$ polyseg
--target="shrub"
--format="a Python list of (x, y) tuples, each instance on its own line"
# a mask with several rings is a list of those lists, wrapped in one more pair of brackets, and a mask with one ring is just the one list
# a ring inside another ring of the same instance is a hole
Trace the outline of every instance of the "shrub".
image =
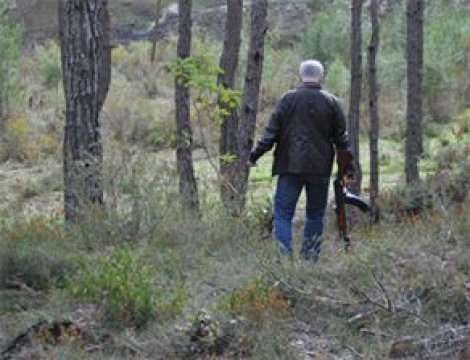
[(48, 90), (50, 90), (58, 87), (60, 82), (62, 78), (62, 73), (60, 53), (60, 49), (56, 42), (52, 41), (38, 48), (39, 71), (41, 75), (43, 84)]
[(433, 122), (427, 121), (429, 122), (424, 123), (423, 129), (424, 133), (425, 136), (429, 138), (437, 138), (442, 133), (443, 129), (441, 125), (434, 122)]
[(0, 236), (0, 287), (24, 284), (36, 290), (45, 290), (55, 287), (61, 287), (65, 285), (65, 279), (75, 270), (75, 262), (64, 240), (62, 225), (56, 218), (49, 218), (40, 216), (31, 218), (25, 221), (16, 221), (12, 224), (5, 225)]
[(27, 151), (26, 146), (28, 142), (29, 134), (30, 130), (27, 121), (23, 118), (11, 118), (6, 121), (5, 126), (4, 140), (3, 145), (1, 150), (2, 154), (2, 159), (5, 160), (10, 159), (20, 161), (25, 160)]
[(169, 146), (173, 143), (173, 138), (174, 124), (171, 103), (167, 100), (162, 98), (152, 99), (148, 99), (142, 98), (137, 89), (131, 83), (120, 77), (114, 81), (114, 86), (108, 95), (105, 106), (105, 113), (109, 120), (104, 122), (106, 128), (106, 132), (115, 140), (135, 145), (141, 145), (148, 150), (157, 151)]
[(155, 277), (151, 267), (142, 263), (140, 258), (135, 254), (129, 246), (124, 245), (116, 248), (108, 254), (92, 262), (91, 260), (84, 261), (76, 277), (71, 280), (70, 287), (72, 294), (80, 299), (93, 302), (102, 306), (106, 314), (106, 320), (117, 326), (135, 325), (139, 326), (145, 324), (155, 313), (157, 295), (152, 283)]
[(273, 208), (271, 196), (266, 197), (258, 200), (253, 200), (248, 213), (247, 222), (252, 221), (254, 226), (258, 231), (262, 238), (267, 238), (271, 236), (273, 228), (273, 213), (272, 208)]
[(120, 45), (113, 49), (111, 56), (112, 65), (114, 66), (118, 66), (123, 63), (124, 63), (126, 59), (129, 55), (129, 52), (126, 47)]
[(4, 132), (1, 138), (0, 149), (0, 161), (11, 160), (21, 162), (26, 162), (36, 160), (45, 155), (52, 155), (57, 154), (60, 147), (60, 136), (54, 132), (46, 132), (36, 131), (32, 125), (31, 120), (23, 117), (16, 117), (6, 120)]
[(222, 298), (219, 304), (219, 308), (233, 315), (242, 315), (246, 316), (252, 320), (258, 320), (268, 313), (273, 311), (279, 314), (285, 314), (289, 308), (289, 302), (285, 299), (277, 288), (267, 282), (260, 279), (256, 279), (245, 287), (234, 291), (229, 296)]
[(129, 86), (140, 91), (143, 96), (148, 97), (153, 97), (157, 95), (162, 91), (166, 91), (171, 92), (173, 80), (165, 70), (164, 62), (171, 61), (171, 55), (175, 51), (173, 42), (158, 42), (157, 60), (155, 64), (151, 62), (149, 57), (149, 44), (145, 41), (136, 41), (131, 43), (126, 47), (119, 47), (113, 50), (112, 54), (113, 76), (113, 82), (116, 76), (124, 76), (126, 80), (130, 83)]
[(451, 146), (443, 147), (438, 150), (433, 156), (433, 160), (437, 163), (437, 167), (439, 170), (452, 169), (461, 169), (466, 166), (468, 167), (468, 164), (466, 165), (467, 160), (470, 153), (470, 146), (463, 146), (459, 144), (452, 144)]
[(394, 198), (395, 207), (394, 211), (398, 218), (402, 220), (408, 216), (413, 221), (417, 220), (419, 215), (423, 213), (425, 209), (429, 209), (433, 207), (433, 195), (430, 189), (423, 185), (416, 185), (416, 186), (396, 188)]

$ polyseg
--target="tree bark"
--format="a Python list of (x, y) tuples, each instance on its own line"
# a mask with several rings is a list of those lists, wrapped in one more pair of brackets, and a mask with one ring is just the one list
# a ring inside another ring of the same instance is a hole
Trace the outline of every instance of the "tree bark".
[(241, 104), (240, 121), (238, 136), (237, 176), (234, 183), (237, 194), (238, 211), (242, 211), (245, 205), (248, 180), (250, 167), (249, 166), (249, 156), (254, 143), (254, 139), (260, 87), (262, 75), (264, 56), (264, 46), (265, 36), (268, 30), (267, 19), (267, 0), (252, 0), (251, 7), (251, 20), (250, 43), (247, 61), (243, 96)]
[(162, 0), (157, 0), (156, 4), (155, 19), (154, 33), (152, 41), (152, 46), (150, 59), (152, 63), (155, 61), (156, 55), (157, 39), (158, 41), (159, 20), (161, 16), (162, 8)]
[(362, 36), (361, 24), (362, 6), (363, 0), (352, 0), (351, 11), (351, 47), (350, 51), (351, 63), (351, 82), (350, 101), (348, 123), (348, 129), (351, 146), (351, 150), (353, 154), (357, 171), (356, 176), (357, 180), (352, 187), (352, 190), (358, 193), (361, 191), (362, 173), (360, 165), (360, 149), (359, 145), (360, 113), (361, 92), (362, 80), (362, 56), (361, 52)]
[(372, 32), (370, 42), (368, 49), (368, 71), (369, 93), (369, 105), (370, 127), (369, 137), (370, 149), (370, 197), (372, 212), (371, 210), (371, 217), (375, 223), (379, 221), (379, 210), (377, 201), (379, 194), (379, 155), (378, 150), (379, 128), (378, 95), (379, 91), (378, 87), (376, 61), (379, 48), (379, 35), (380, 33), (378, 15), (378, 0), (371, 0), (370, 5), (370, 15), (372, 28)]
[[(220, 108), (224, 108), (230, 113), (223, 117), (220, 129), (219, 149), (220, 159), (220, 170), (222, 181), (220, 185), (220, 189), (221, 197), (225, 207), (229, 210), (231, 210), (237, 198), (237, 192), (235, 194), (234, 179), (237, 175), (236, 171), (237, 167), (236, 159), (229, 161), (225, 160), (227, 155), (236, 156), (238, 153), (237, 139), (238, 135), (238, 109), (231, 109), (219, 99), (218, 103)], [(224, 44), (220, 62), (220, 66), (223, 72), (218, 78), (218, 84), (231, 89), (235, 88), (235, 76), (238, 64), (241, 41), (241, 31), (243, 12), (243, 0), (227, 0), (227, 15)]]
[(419, 157), (422, 152), (422, 82), (423, 60), (423, 34), (424, 0), (407, 0), (407, 43), (406, 47), (407, 51), (407, 108), (406, 121), (407, 125), (406, 132), (406, 150), (405, 171), (407, 184), (411, 184), (420, 180), (418, 167)]
[(3, 89), (3, 85), (0, 80), (0, 130), (2, 130), (4, 125), (4, 113), (3, 96), (4, 98)]
[[(179, 179), (179, 190), (183, 204), (187, 208), (196, 211), (199, 207), (198, 190), (194, 172), (192, 154), (192, 145), (193, 139), (190, 121), (190, 92), (188, 87), (179, 81), (179, 79), (175, 79), (175, 95), (176, 117), (176, 146), (177, 168)], [(192, 5), (191, 0), (179, 0), (179, 16), (177, 52), (177, 57), (182, 59), (190, 57), (191, 45), (191, 11)]]
[(64, 170), (64, 196), (65, 218), (67, 222), (76, 222), (85, 214), (89, 204), (103, 204), (102, 163), (103, 159), (99, 115), (109, 87), (110, 75), (109, 19), (106, 0), (59, 0), (59, 30), (65, 101), (65, 128), (63, 152)]
[[(4, 101), (5, 93), (3, 80), (0, 74), (0, 130), (3, 130), (5, 117), (6, 117), (4, 111)], [(0, 67), (0, 71), (2, 70)], [(1, 63), (0, 66), (2, 66)]]

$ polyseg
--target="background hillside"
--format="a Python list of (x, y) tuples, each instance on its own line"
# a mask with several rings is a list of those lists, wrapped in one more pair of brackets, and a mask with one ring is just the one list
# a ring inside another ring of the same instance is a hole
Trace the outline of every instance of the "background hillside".
[[(57, 0), (17, 0), (17, 8), (13, 16), (24, 24), (24, 35), (23, 40), (26, 46), (52, 39), (57, 39), (57, 28), (58, 24), (57, 17)], [(114, 41), (130, 36), (132, 32), (145, 32), (153, 27), (155, 16), (156, 0), (138, 0), (134, 1), (122, 0), (114, 0), (109, 2), (109, 8), (114, 37)], [(270, 1), (269, 28), (283, 33), (283, 38), (288, 42), (299, 41), (302, 33), (314, 17), (314, 8), (307, 6), (308, 1), (296, 1), (290, 2)], [(201, 30), (210, 32), (212, 36), (220, 37), (223, 33), (225, 17), (225, 2), (218, 0), (195, 0), (193, 17), (196, 24)], [(173, 1), (163, 1), (164, 8), (168, 9), (177, 6)], [(174, 21), (170, 27), (171, 31), (176, 31)]]

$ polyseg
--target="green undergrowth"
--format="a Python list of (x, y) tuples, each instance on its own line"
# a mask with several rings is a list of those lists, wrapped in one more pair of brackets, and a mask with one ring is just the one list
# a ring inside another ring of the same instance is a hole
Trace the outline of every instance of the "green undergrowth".
[[(0, 234), (0, 332), (5, 342), (40, 320), (77, 319), (77, 309), (92, 308), (88, 321), (99, 323), (99, 330), (90, 330), (95, 340), (106, 334), (138, 345), (138, 350), (122, 352), (122, 342), (103, 345), (102, 358), (152, 358), (150, 354), (157, 349), (168, 358), (201, 358), (220, 355), (247, 358), (300, 358), (305, 351), (346, 356), (353, 350), (369, 358), (386, 358), (390, 342), (403, 337), (431, 337), (447, 326), (466, 326), (470, 314), (468, 301), (469, 215), (465, 205), (468, 198), (468, 167), (465, 147), (455, 149), (448, 147), (435, 155), (449, 160), (439, 162), (439, 171), (414, 187), (394, 187), (382, 192), (380, 200), (382, 221), (380, 225), (370, 225), (367, 216), (360, 216), (352, 234), (353, 250), (346, 254), (338, 241), (333, 209), (329, 205), (322, 256), (316, 265), (299, 259), (296, 251), (293, 261), (277, 262), (275, 245), (270, 239), (272, 182), (260, 182), (251, 190), (246, 214), (237, 218), (230, 217), (216, 201), (212, 186), (200, 186), (201, 210), (199, 214), (185, 212), (177, 203), (177, 188), (171, 168), (162, 165), (155, 171), (149, 171), (154, 158), (123, 152), (108, 163), (105, 176), (107, 193), (105, 209), (94, 209), (79, 224), (65, 228), (60, 211), (55, 215), (3, 217)], [(295, 219), (295, 245), (298, 250), (303, 215), (300, 208)], [(253, 170), (253, 176), (268, 169), (269, 158)], [(203, 310), (216, 325), (208, 325), (206, 317), (197, 316)]]
[[(325, 236), (322, 256), (317, 264), (312, 264), (297, 258), (279, 264), (273, 261), (275, 253), (271, 241), (260, 237), (255, 218), (234, 219), (221, 215), (220, 210), (208, 211), (201, 216), (187, 216), (176, 207), (158, 207), (161, 219), (143, 217), (135, 236), (116, 233), (104, 242), (107, 233), (96, 229), (108, 221), (122, 230), (131, 223), (128, 217), (104, 216), (67, 233), (59, 219), (45, 217), (23, 222), (5, 223), (0, 237), (2, 250), (2, 288), (24, 282), (28, 287), (45, 294), (45, 302), (17, 309), (11, 308), (1, 310), (5, 319), (12, 317), (24, 319), (16, 323), (4, 321), (0, 331), (14, 334), (38, 319), (72, 316), (76, 304), (94, 304), (97, 310), (93, 317), (112, 333), (131, 340), (140, 346), (133, 358), (147, 358), (148, 351), (156, 346), (177, 357), (197, 358), (219, 354), (261, 358), (268, 354), (275, 358), (300, 358), (303, 350), (298, 344), (313, 346), (318, 353), (327, 352), (345, 355), (351, 349), (369, 358), (386, 358), (390, 341), (404, 337), (430, 337), (445, 326), (462, 326), (469, 320), (468, 283), (469, 275), (468, 210), (449, 200), (440, 207), (424, 208), (418, 213), (386, 218), (380, 226), (371, 226), (365, 221), (359, 223), (352, 234), (353, 246), (349, 253), (344, 253), (336, 239), (335, 229), (329, 226)], [(305, 344), (297, 324), (311, 324), (317, 343)], [(113, 345), (107, 345), (103, 358), (119, 357)], [(197, 315), (202, 309), (208, 314), (203, 322)], [(61, 303), (52, 308), (48, 301)], [(151, 226), (150, 222), (158, 222), (158, 226)]]
[(106, 252), (105, 256), (86, 258), (81, 264), (79, 271), (70, 280), (68, 284), (71, 297), (80, 301), (84, 301), (99, 305), (104, 315), (102, 319), (111, 326), (119, 328), (134, 326), (141, 327), (155, 320), (161, 321), (168, 319), (181, 312), (187, 296), (181, 282), (174, 278), (172, 284), (167, 280), (172, 277), (169, 270), (164, 268), (165, 264), (158, 261), (148, 262), (141, 253), (141, 249), (134, 249), (127, 245), (122, 245)]
[(17, 287), (23, 284), (35, 290), (48, 290), (54, 287), (64, 287), (66, 279), (76, 269), (76, 260), (73, 255), (70, 244), (64, 241), (64, 236), (61, 221), (55, 217), (46, 217), (36, 216), (23, 221), (15, 221), (3, 224), (0, 236), (0, 287), (6, 288), (11, 287)]

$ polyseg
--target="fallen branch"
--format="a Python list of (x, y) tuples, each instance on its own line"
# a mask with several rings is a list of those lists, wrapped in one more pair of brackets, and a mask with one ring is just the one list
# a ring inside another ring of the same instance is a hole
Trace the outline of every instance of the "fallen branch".
[(387, 307), (390, 312), (393, 312), (393, 305), (384, 286), (380, 280), (379, 279), (375, 271), (371, 269), (372, 275), (375, 283), (378, 288), (381, 292), (387, 304)]
[(2, 360), (8, 360), (14, 358), (14, 354), (22, 349), (23, 347), (31, 345), (33, 340), (41, 337), (45, 341), (52, 344), (57, 344), (64, 340), (67, 337), (76, 337), (81, 338), (83, 334), (80, 328), (70, 321), (48, 322), (43, 320), (34, 324), (14, 338), (6, 348), (0, 353)]
[(462, 359), (467, 358), (470, 352), (470, 326), (461, 326), (457, 327), (448, 327), (429, 338), (420, 339), (409, 337), (394, 341), (390, 346), (389, 355), (392, 358), (402, 358), (411, 356), (415, 356), (420, 358), (443, 357), (459, 354), (460, 353)]

